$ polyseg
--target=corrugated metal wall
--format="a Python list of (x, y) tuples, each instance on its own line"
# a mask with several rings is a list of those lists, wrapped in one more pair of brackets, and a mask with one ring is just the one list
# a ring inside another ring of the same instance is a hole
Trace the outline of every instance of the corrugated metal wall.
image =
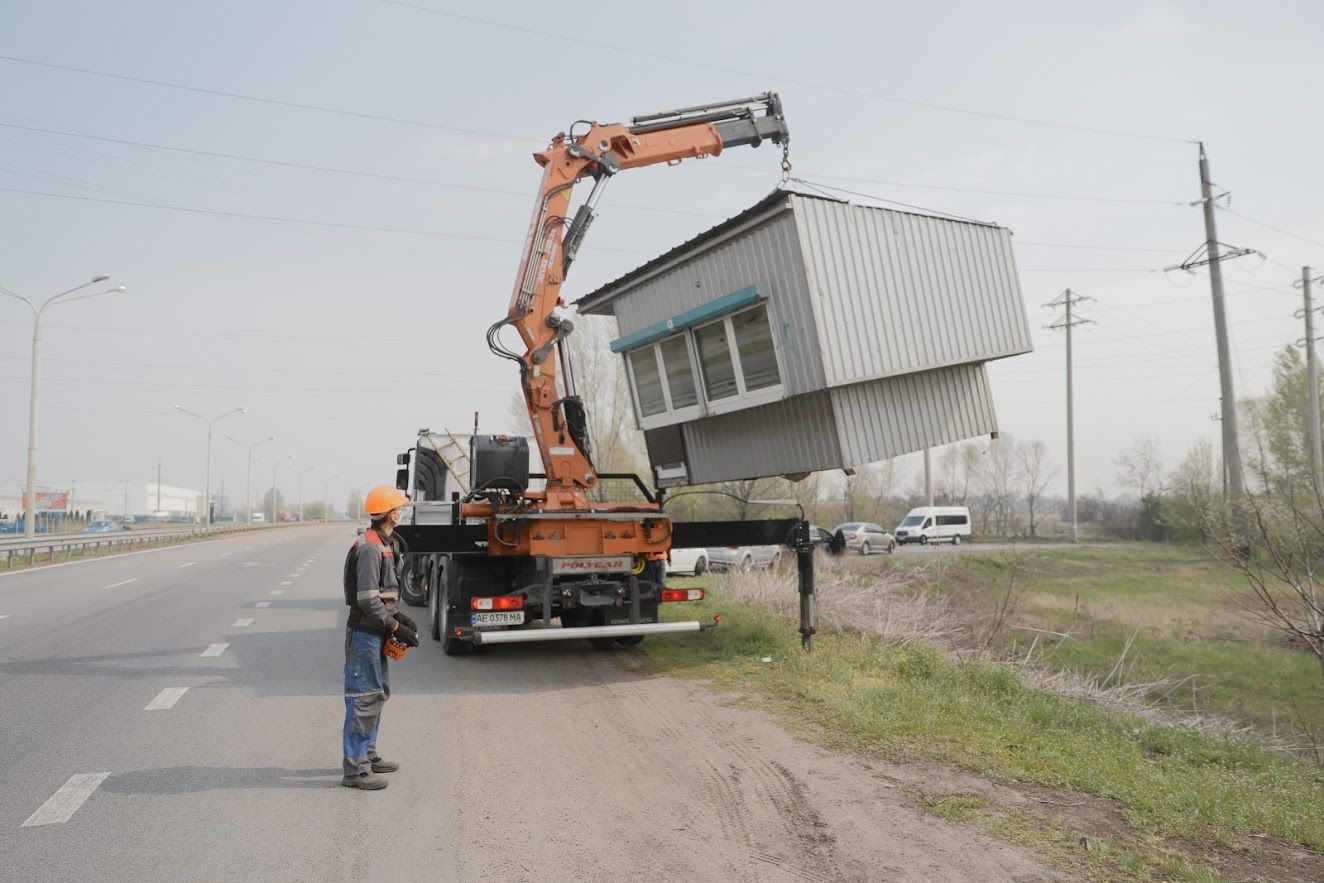
[(844, 464), (860, 465), (997, 431), (997, 421), (985, 366), (978, 364), (958, 366), (840, 387), (830, 391)]
[(792, 197), (828, 386), (834, 386), (955, 364), (964, 364), (1031, 351), (1032, 342), (1007, 229), (811, 198)]
[(749, 411), (735, 412), (694, 421), (683, 425), (690, 483), (703, 483), (840, 468), (841, 454), (829, 391), (820, 392), (784, 400)]
[(793, 216), (788, 210), (629, 289), (613, 305), (622, 337), (754, 283), (768, 302), (784, 386), (789, 397), (825, 387), (819, 343)]

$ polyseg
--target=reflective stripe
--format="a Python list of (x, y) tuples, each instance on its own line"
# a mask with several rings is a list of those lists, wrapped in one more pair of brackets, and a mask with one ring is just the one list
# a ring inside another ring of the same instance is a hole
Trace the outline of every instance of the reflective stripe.
[(359, 591), (356, 596), (357, 600), (362, 601), (381, 596), (380, 590), (372, 589), (371, 590)]
[(380, 592), (380, 596), (383, 601), (393, 601), (398, 600), (399, 594), (395, 592)]

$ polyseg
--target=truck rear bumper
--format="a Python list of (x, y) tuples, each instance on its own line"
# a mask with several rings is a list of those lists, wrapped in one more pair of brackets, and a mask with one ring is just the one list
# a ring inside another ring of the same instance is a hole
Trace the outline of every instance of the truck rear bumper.
[(696, 632), (712, 627), (716, 624), (697, 621), (611, 625), (563, 628), (526, 629), (511, 631), (473, 631), (472, 642), (479, 645), (598, 638), (612, 638), (665, 633)]

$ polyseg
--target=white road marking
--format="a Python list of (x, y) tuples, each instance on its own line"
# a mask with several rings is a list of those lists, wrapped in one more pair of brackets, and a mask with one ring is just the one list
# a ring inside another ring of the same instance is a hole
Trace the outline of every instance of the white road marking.
[(232, 627), (245, 627), (250, 625), (254, 622), (253, 618), (240, 618), (235, 621)]
[(216, 643), (208, 646), (200, 655), (202, 657), (217, 657), (223, 654), (230, 644), (226, 643)]
[(251, 545), (249, 545), (244, 547), (244, 550), (250, 550), (254, 547)]
[(284, 590), (282, 589), (277, 589), (270, 592), (271, 595), (279, 595), (283, 594)]
[(7, 615), (0, 615), (0, 620), (2, 620), (6, 618), (8, 618), (11, 616), (6, 614)]
[(219, 557), (225, 557), (231, 553), (228, 552), (224, 552), (220, 553)]
[(197, 563), (195, 562), (188, 562), (183, 564), (179, 565), (179, 568), (185, 568), (193, 566)]
[(138, 581), (140, 578), (131, 578), (104, 586), (103, 589), (111, 589)]
[(271, 603), (270, 601), (261, 601), (253, 605), (257, 608), (265, 608), (270, 607)]
[(21, 825), (25, 827), (64, 823), (72, 816), (110, 774), (109, 772), (75, 774)]
[(163, 689), (143, 710), (147, 711), (164, 710), (172, 708), (187, 691), (190, 687), (172, 687)]
[(280, 582), (282, 586), (287, 586), (292, 585), (292, 581), (288, 580)]

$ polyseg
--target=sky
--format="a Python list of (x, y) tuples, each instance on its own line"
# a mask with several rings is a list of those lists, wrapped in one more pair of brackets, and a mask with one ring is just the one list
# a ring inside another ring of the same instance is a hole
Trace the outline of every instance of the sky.
[[(611, 122), (667, 108), (776, 90), (786, 105), (795, 175), (820, 184), (1010, 227), (1037, 350), (990, 367), (1002, 431), (1047, 442), (1058, 464), (1065, 460), (1063, 341), (1046, 304), (1068, 287), (1093, 299), (1076, 339), (1078, 487), (1115, 490), (1117, 453), (1152, 435), (1170, 467), (1200, 438), (1216, 439), (1219, 390), (1207, 275), (1165, 271), (1203, 243), (1195, 139), (1205, 141), (1216, 186), (1233, 194), (1218, 218), (1221, 241), (1263, 251), (1225, 264), (1237, 396), (1264, 391), (1274, 351), (1301, 338), (1301, 266), (1324, 267), (1324, 185), (1315, 163), (1324, 123), (1310, 102), (1324, 79), (1313, 35), (1324, 32), (1324, 7), (1313, 0), (1247, 6), (1234, 2), (674, 3), (555, 15), (547, 4), (369, 0), (2, 2), (0, 25), (0, 285), (40, 299), (107, 272), (128, 291), (53, 307), (45, 317), (40, 424), (40, 484), (154, 478), (159, 456), (167, 484), (202, 487), (207, 428), (172, 405), (211, 415), (248, 408), (217, 424), (213, 484), (234, 496), (244, 481), (245, 441), (277, 437), (259, 451), (258, 475), (283, 456), (281, 490), (293, 495), (298, 473), (341, 505), (352, 488), (393, 481), (394, 453), (410, 446), (419, 427), (467, 429), (477, 409), (487, 430), (506, 430), (517, 377), (484, 347), (483, 330), (505, 310), (540, 173), (530, 154), (581, 117)], [(778, 185), (780, 154), (771, 146), (617, 176), (563, 293), (570, 301), (748, 206)], [(21, 303), (0, 297), (0, 498), (13, 496), (25, 473), (31, 317)]]

